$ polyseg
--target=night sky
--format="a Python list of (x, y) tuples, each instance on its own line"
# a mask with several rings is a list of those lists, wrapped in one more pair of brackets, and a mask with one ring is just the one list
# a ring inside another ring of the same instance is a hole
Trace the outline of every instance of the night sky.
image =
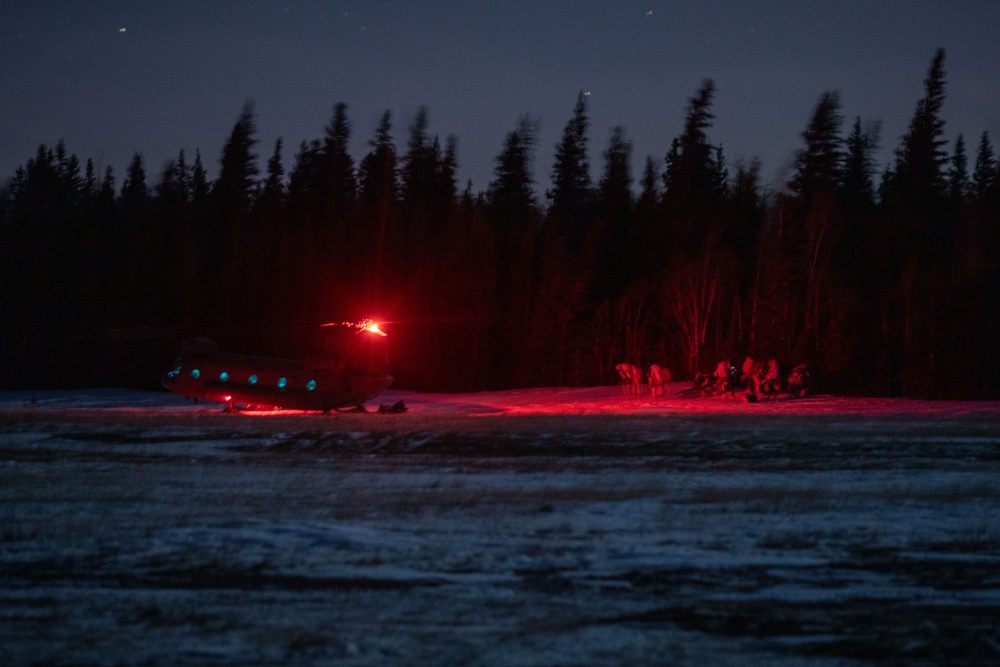
[(611, 127), (621, 124), (633, 143), (634, 176), (638, 181), (646, 154), (661, 160), (681, 128), (687, 102), (705, 77), (718, 83), (710, 140), (723, 145), (729, 165), (759, 155), (768, 179), (780, 177), (792, 158), (814, 105), (825, 90), (840, 90), (847, 133), (854, 116), (882, 122), (881, 162), (886, 163), (906, 130), (936, 48), (946, 48), (947, 98), (943, 113), (949, 143), (961, 132), (972, 157), (982, 131), (1000, 142), (1000, 1), (835, 1), (773, 0), (673, 2), (646, 0), (521, 2), (480, 0), (297, 2), (199, 0), (191, 2), (0, 2), (0, 182), (31, 157), (41, 142), (53, 146), (60, 138), (82, 161), (92, 157), (99, 171), (113, 165), (119, 185), (132, 152), (142, 152), (151, 184), (164, 164), (183, 148), (190, 160), (198, 148), (211, 177), (215, 175), (222, 146), (246, 99), (255, 100), (261, 166), (271, 154), (276, 137), (284, 137), (284, 167), (290, 171), (300, 141), (321, 138), (335, 102), (347, 102), (353, 127), (352, 152), (360, 159), (383, 111), (393, 111), (394, 135), (402, 153), (417, 108), (427, 106), (431, 135), (458, 136), (460, 189), (471, 178), (475, 192), (486, 189), (504, 138), (524, 113), (542, 123), (533, 171), (541, 187), (547, 185), (554, 150), (580, 90), (589, 93), (592, 176), (598, 179)]

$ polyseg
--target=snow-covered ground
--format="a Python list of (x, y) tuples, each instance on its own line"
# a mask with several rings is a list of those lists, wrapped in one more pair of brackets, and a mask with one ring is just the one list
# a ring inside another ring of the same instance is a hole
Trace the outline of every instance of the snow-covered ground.
[(1000, 648), (1000, 404), (819, 397), (754, 404), (693, 395), (689, 385), (677, 383), (665, 399), (625, 399), (616, 387), (438, 395), (389, 390), (367, 407), (406, 401), (406, 414), (228, 414), (166, 394), (113, 391), (0, 393), (0, 664), (299, 665), (490, 665), (999, 664)]

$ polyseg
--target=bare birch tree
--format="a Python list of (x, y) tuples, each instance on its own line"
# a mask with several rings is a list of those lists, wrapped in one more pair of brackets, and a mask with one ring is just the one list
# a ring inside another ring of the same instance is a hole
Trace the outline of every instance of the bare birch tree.
[(690, 262), (682, 267), (664, 287), (664, 299), (669, 325), (676, 329), (682, 349), (687, 360), (689, 376), (693, 377), (699, 372), (702, 352), (705, 343), (709, 322), (714, 313), (719, 295), (720, 283), (720, 273), (710, 253), (706, 253), (703, 258)]

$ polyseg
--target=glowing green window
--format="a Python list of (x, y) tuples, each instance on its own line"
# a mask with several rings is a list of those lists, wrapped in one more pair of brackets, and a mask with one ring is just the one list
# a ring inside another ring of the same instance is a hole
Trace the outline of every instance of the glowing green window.
[(317, 384), (315, 380), (311, 380), (307, 383), (306, 387), (308, 391), (314, 391), (316, 388)]
[(221, 372), (219, 377), (220, 381), (225, 382), (229, 381), (229, 376), (228, 372), (222, 371), (224, 372)]
[(287, 379), (284, 377), (280, 377), (277, 382), (277, 386), (278, 388), (283, 389), (287, 386)]
[(258, 376), (254, 374), (249, 376), (248, 380), (249, 384), (254, 385), (258, 382)]
[(200, 376), (200, 370), (196, 368), (191, 370), (191, 374), (190, 374), (193, 379), (198, 379)]

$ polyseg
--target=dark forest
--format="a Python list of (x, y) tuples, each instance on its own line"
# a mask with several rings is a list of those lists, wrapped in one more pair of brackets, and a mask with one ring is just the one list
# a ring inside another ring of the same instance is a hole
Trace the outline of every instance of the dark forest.
[(234, 352), (300, 358), (321, 342), (320, 323), (374, 317), (388, 331), (396, 387), (436, 391), (467, 391), (542, 386), (582, 386), (617, 382), (616, 363), (663, 364), (680, 380), (711, 369), (722, 359), (776, 358), (785, 369), (806, 362), (821, 392), (945, 398), (1000, 398), (1000, 176), (989, 136), (946, 138), (942, 116), (946, 81), (943, 49), (934, 55), (912, 118), (889, 166), (879, 173), (873, 157), (881, 142), (878, 122), (844, 118), (837, 91), (822, 92), (801, 133), (801, 149), (786, 183), (763, 184), (760, 162), (727, 164), (723, 147), (711, 141), (715, 83), (706, 79), (687, 102), (686, 120), (671, 144), (633, 175), (631, 142), (622, 128), (611, 130), (600, 165), (590, 168), (587, 96), (580, 94), (553, 155), (550, 189), (540, 196), (532, 170), (539, 150), (531, 117), (520, 118), (498, 148), (493, 179), (482, 192), (457, 182), (458, 138), (430, 136), (427, 109), (410, 119), (402, 142), (387, 110), (359, 163), (347, 152), (352, 131), (347, 104), (336, 104), (321, 138), (299, 144), (286, 174), (282, 140), (259, 156), (254, 105), (246, 103), (222, 148), (215, 180), (209, 180), (200, 155), (181, 152), (150, 175), (137, 152), (120, 179), (110, 166), (99, 174), (60, 143), (41, 146), (0, 190), (0, 346), (0, 388), (155, 387), (185, 338), (207, 336)]

